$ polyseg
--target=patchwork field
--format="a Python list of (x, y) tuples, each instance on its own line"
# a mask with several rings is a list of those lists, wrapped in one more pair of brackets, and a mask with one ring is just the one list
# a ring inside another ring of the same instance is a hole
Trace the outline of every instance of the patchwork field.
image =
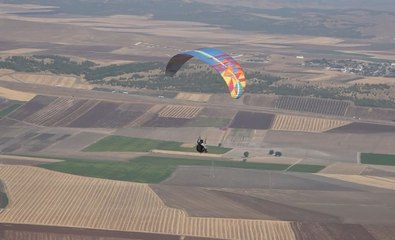
[(326, 115), (339, 116), (344, 116), (346, 113), (348, 106), (349, 108), (350, 103), (342, 101), (325, 99), (311, 98), (303, 97), (285, 96), (281, 96), (277, 102), (275, 107), (281, 109), (293, 111), (308, 112)]
[(70, 136), (69, 134), (53, 133), (43, 133), (32, 131), (27, 131), (17, 135), (10, 136), (6, 134), (0, 138), (0, 148), (2, 152), (13, 152), (20, 151), (37, 152), (42, 150), (46, 148), (51, 145), (66, 139)]
[(351, 122), (345, 121), (332, 119), (318, 118), (299, 116), (291, 115), (280, 115), (275, 116), (272, 128), (273, 130), (290, 131), (313, 132), (322, 132), (345, 125)]
[(56, 97), (53, 97), (39, 95), (35, 97), (30, 101), (25, 104), (16, 111), (12, 113), (9, 117), (18, 120), (22, 121), (29, 116), (42, 109), (56, 99)]
[(153, 106), (151, 105), (138, 103), (134, 104), (128, 103), (123, 104), (118, 102), (79, 99), (72, 97), (61, 97), (59, 98), (43, 96), (37, 96), (9, 116), (11, 118), (31, 123), (37, 125), (56, 127), (98, 128), (119, 128), (128, 125), (145, 113)]
[(178, 235), (197, 236), (228, 239), (255, 239), (292, 240), (296, 238), (289, 222), (216, 218), (199, 218), (189, 217), (181, 210), (166, 207), (154, 192), (150, 189), (148, 185), (73, 176), (30, 167), (0, 166), (0, 172), (3, 181), (7, 186), (8, 194), (11, 200), (8, 210), (0, 213), (0, 221), (11, 223), (26, 223), (30, 224), (68, 226), (72, 227), (104, 229), (174, 234)]

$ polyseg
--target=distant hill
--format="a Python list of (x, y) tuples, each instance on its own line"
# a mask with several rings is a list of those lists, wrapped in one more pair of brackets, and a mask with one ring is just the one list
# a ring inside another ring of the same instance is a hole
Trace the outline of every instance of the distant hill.
[[(51, 11), (44, 11), (40, 14), (65, 14), (91, 16), (103, 16), (123, 14), (130, 15), (148, 16), (158, 20), (165, 20), (199, 22), (231, 29), (272, 34), (290, 34), (347, 38), (366, 38), (375, 36), (379, 33), (367, 30), (374, 24), (383, 24), (382, 17), (388, 18), (387, 22), (394, 20), (394, 16), (385, 12), (389, 9), (395, 9), (391, 0), (370, 1), (366, 0), (331, 1), (323, 0), (319, 1), (307, 0), (282, 0), (275, 3), (253, 0), (242, 1), (206, 0), (168, 0), (164, 1), (148, 0), (113, 0), (109, 1), (89, 0), (60, 0), (56, 1), (46, 0), (0, 0), (0, 3), (20, 4), (24, 3), (57, 6)], [(40, 12), (33, 13), (16, 13), (24, 15), (32, 14), (36, 17)], [(395, 29), (386, 29), (390, 32)]]

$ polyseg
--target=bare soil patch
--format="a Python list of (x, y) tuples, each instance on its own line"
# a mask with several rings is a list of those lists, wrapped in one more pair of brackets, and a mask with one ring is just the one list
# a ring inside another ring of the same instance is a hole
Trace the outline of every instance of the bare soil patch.
[(303, 223), (299, 222), (297, 223), (292, 223), (293, 230), (295, 231), (297, 240), (343, 240), (347, 239), (370, 240), (378, 240), (371, 235), (362, 225), (356, 224), (348, 224), (326, 223), (323, 224), (319, 223)]
[(320, 172), (320, 173), (335, 174), (346, 174), (357, 175), (362, 173), (366, 167), (367, 166), (359, 164), (353, 163), (333, 163), (321, 171)]
[(275, 115), (273, 114), (261, 113), (247, 112), (243, 111), (239, 111), (234, 118), (230, 125), (231, 128), (236, 128), (257, 129), (269, 129), (272, 125), (273, 120)]
[(381, 120), (395, 122), (395, 110), (391, 109), (378, 108), (362, 107), (354, 106), (350, 106), (347, 111), (346, 116), (348, 117), (352, 117), (358, 119), (362, 119)]
[(199, 116), (204, 117), (222, 118), (231, 119), (234, 117), (237, 112), (238, 111), (230, 109), (222, 108), (215, 108), (205, 107), (199, 114)]
[(190, 216), (209, 217), (217, 217), (236, 218), (253, 219), (303, 221), (313, 221), (338, 222), (341, 220), (336, 217), (283, 204), (256, 197), (250, 196), (246, 194), (235, 193), (227, 191), (217, 190), (213, 189), (191, 188), (168, 186), (158, 185), (160, 186), (151, 186), (156, 192), (168, 205), (172, 207), (185, 209)]
[(268, 96), (253, 94), (255, 95), (247, 94), (249, 95), (245, 95), (243, 99), (243, 103), (247, 105), (264, 107), (273, 108), (276, 106), (276, 101), (277, 101), (279, 97), (277, 96)]
[(395, 235), (395, 228), (394, 226), (374, 225), (365, 225), (365, 230), (366, 228), (368, 232), (378, 240), (392, 240)]
[(71, 127), (86, 128), (100, 126), (100, 119), (104, 118), (108, 115), (110, 111), (119, 107), (121, 103), (109, 102), (104, 102), (104, 101), (97, 104), (92, 108), (82, 115), (69, 124), (68, 126)]

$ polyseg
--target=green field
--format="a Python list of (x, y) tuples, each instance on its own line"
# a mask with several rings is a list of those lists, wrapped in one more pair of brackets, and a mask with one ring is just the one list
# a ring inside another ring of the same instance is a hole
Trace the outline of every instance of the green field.
[(0, 192), (0, 208), (4, 209), (5, 208), (6, 208), (9, 202), (8, 198), (6, 193), (2, 192)]
[(15, 103), (11, 105), (4, 109), (0, 111), (0, 119), (6, 116), (14, 111), (22, 105), (23, 104), (17, 103)]
[(290, 166), (286, 164), (254, 163), (248, 162), (241, 162), (218, 160), (195, 159), (181, 158), (174, 158), (156, 157), (144, 156), (125, 162), (106, 161), (67, 159), (63, 162), (49, 163), (40, 165), (40, 167), (48, 169), (77, 175), (117, 180), (138, 182), (147, 183), (157, 183), (162, 181), (169, 177), (178, 166), (211, 166), (249, 169), (268, 170), (276, 170), (281, 171), (286, 169)]
[(300, 164), (296, 164), (294, 165), (288, 169), (287, 170), (287, 171), (294, 172), (301, 172), (312, 173), (316, 173), (320, 171), (326, 167), (321, 165), (316, 165)]
[(361, 153), (360, 159), (361, 157), (361, 163), (366, 164), (384, 165), (395, 166), (395, 155), (384, 154), (366, 153)]
[[(129, 137), (119, 136), (111, 135), (113, 136), (108, 136), (89, 146), (82, 151), (91, 152), (148, 152), (154, 149), (189, 152), (193, 152), (196, 150), (193, 148), (181, 147), (182, 143), (178, 142), (170, 141), (165, 141), (149, 139), (139, 138), (133, 138)], [(218, 154), (223, 154), (231, 150), (230, 148), (224, 148), (213, 146), (208, 146), (209, 153)]]

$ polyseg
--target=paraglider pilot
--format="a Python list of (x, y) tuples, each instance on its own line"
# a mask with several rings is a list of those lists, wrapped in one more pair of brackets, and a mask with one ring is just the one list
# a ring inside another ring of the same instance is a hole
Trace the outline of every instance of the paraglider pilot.
[(207, 153), (208, 151), (206, 144), (205, 144), (203, 139), (201, 139), (200, 135), (199, 138), (197, 140), (196, 150), (201, 153)]

